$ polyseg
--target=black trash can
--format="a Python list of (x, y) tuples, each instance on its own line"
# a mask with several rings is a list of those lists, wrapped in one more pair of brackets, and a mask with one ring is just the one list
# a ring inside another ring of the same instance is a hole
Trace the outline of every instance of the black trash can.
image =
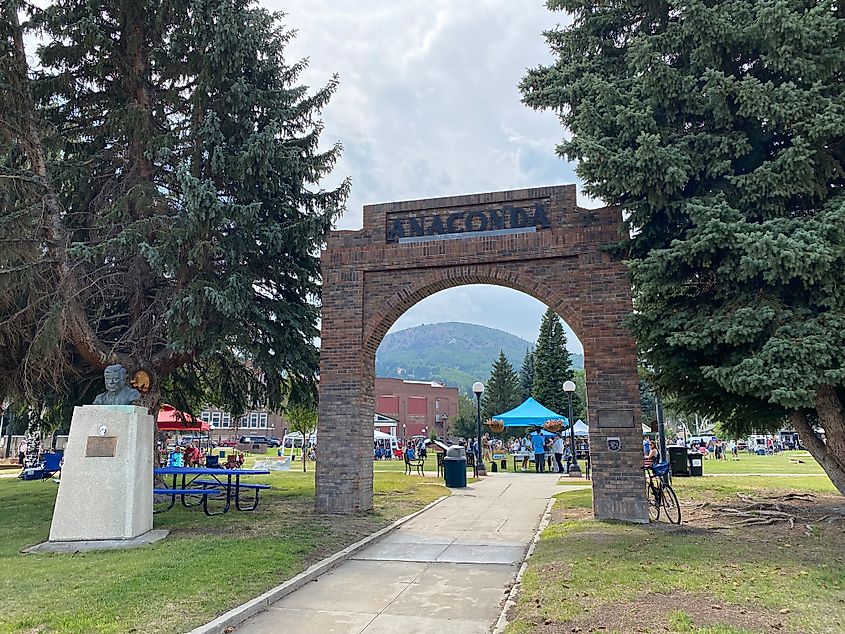
[(703, 476), (703, 463), (704, 457), (697, 453), (688, 454), (690, 476), (696, 477), (697, 476)]
[(465, 448), (460, 446), (452, 446), (447, 449), (444, 459), (444, 478), (446, 486), (452, 488), (461, 488), (467, 486), (467, 464)]
[(672, 476), (690, 476), (689, 465), (688, 452), (686, 447), (672, 446), (667, 447), (667, 448)]

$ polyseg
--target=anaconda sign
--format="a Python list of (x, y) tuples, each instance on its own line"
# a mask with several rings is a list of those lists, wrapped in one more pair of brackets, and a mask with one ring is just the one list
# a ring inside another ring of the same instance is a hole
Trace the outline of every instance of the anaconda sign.
[(415, 242), (442, 239), (453, 239), (467, 237), (469, 233), (474, 237), (479, 234), (498, 235), (513, 233), (529, 233), (541, 229), (549, 229), (551, 225), (547, 217), (545, 203), (536, 203), (530, 207), (508, 206), (498, 208), (459, 210), (446, 214), (408, 216), (403, 218), (391, 218), (386, 229), (386, 242)]

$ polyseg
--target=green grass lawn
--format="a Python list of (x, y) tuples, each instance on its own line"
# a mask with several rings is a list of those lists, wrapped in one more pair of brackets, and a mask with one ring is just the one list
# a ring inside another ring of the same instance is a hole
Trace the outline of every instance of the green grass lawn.
[(145, 549), (65, 555), (24, 555), (19, 550), (47, 539), (57, 486), (51, 482), (23, 482), (16, 479), (0, 479), (0, 597), (0, 633), (72, 633), (181, 632), (196, 626), (299, 573), (309, 565), (449, 492), (434, 478), (407, 477), (400, 473), (375, 473), (374, 512), (348, 516), (320, 516), (313, 512), (314, 485), (313, 464), (309, 464), (309, 474), (291, 471), (253, 480), (272, 484), (274, 489), (262, 493), (262, 502), (256, 513), (231, 512), (224, 516), (208, 518), (198, 509), (176, 509), (155, 517), (155, 527), (171, 529), (169, 538)]
[(767, 456), (758, 456), (744, 452), (739, 452), (738, 460), (733, 460), (729, 455), (727, 460), (704, 459), (703, 469), (705, 474), (746, 474), (750, 473), (771, 474), (813, 474), (824, 475), (822, 468), (807, 451), (788, 451), (777, 455)]
[[(632, 525), (594, 520), (591, 515), (591, 491), (587, 490), (559, 493), (550, 526), (544, 531), (526, 570), (509, 634), (565, 632), (626, 632), (685, 634), (742, 634), (769, 632), (812, 634), (845, 632), (845, 534), (843, 523), (806, 525), (736, 526), (719, 516), (719, 506), (737, 502), (737, 492), (761, 498), (791, 492), (809, 492), (818, 496), (817, 504), (845, 508), (845, 501), (826, 477), (743, 477), (675, 478), (673, 482), (688, 518), (679, 528), (660, 522), (649, 525)], [(698, 518), (696, 509), (708, 509), (709, 519)]]

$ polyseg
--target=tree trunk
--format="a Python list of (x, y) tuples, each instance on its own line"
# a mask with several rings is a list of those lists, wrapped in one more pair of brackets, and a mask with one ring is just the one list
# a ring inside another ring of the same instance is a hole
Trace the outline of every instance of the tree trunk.
[(153, 454), (153, 463), (154, 467), (165, 466), (161, 464), (161, 455), (158, 449), (160, 441), (164, 442), (162, 433), (158, 432), (156, 423), (161, 403), (161, 387), (159, 375), (153, 371), (149, 370), (150, 382), (149, 389), (143, 393), (138, 401), (138, 405), (147, 408), (148, 412), (152, 417), (153, 433), (153, 444), (152, 448)]
[(800, 441), (821, 466), (839, 492), (845, 495), (845, 415), (840, 401), (833, 386), (822, 386), (817, 391), (815, 401), (816, 409), (825, 430), (826, 443), (817, 436), (803, 411), (795, 411), (790, 416), (793, 426), (799, 434)]
[(26, 433), (27, 451), (24, 458), (24, 468), (35, 468), (40, 464), (39, 457), (41, 452), (42, 444), (42, 422), (40, 416), (34, 416), (30, 421)]

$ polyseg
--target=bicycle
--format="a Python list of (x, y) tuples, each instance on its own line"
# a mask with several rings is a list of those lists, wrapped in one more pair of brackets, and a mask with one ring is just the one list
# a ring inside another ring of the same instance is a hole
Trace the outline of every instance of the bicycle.
[(668, 462), (663, 463), (656, 463), (649, 467), (642, 467), (648, 474), (647, 490), (649, 509), (649, 516), (651, 521), (658, 521), (662, 509), (666, 518), (670, 523), (681, 524), (681, 511), (677, 496), (665, 477), (669, 474), (670, 467)]

